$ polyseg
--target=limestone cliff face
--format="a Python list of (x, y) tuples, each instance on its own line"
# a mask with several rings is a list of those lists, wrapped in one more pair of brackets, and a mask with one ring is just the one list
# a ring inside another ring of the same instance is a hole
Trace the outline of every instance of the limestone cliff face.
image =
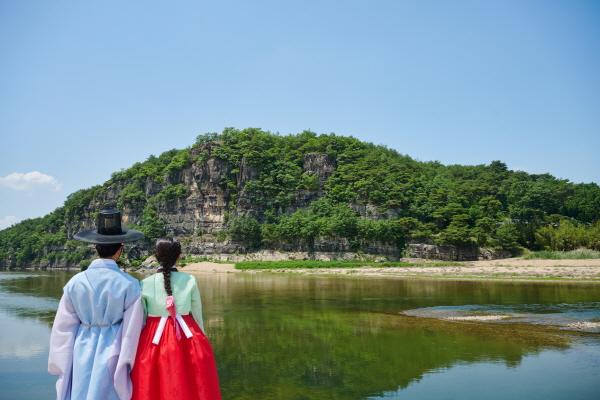
[(229, 198), (229, 193), (223, 183), (231, 168), (226, 161), (214, 158), (210, 158), (201, 164), (193, 164), (171, 178), (169, 184), (184, 184), (188, 194), (185, 198), (178, 198), (158, 203), (158, 211), (160, 215), (167, 223), (167, 232), (172, 235), (179, 236), (198, 235), (217, 232), (223, 228), (225, 213)]
[(325, 154), (315, 153), (309, 153), (304, 156), (303, 165), (304, 171), (317, 177), (321, 188), (334, 171), (335, 169), (335, 162), (332, 158)]
[(295, 196), (294, 209), (302, 208), (314, 200), (320, 197), (324, 194), (324, 187), (327, 180), (333, 173), (335, 169), (335, 160), (325, 154), (315, 153), (307, 153), (303, 159), (303, 167), (304, 173), (315, 177), (316, 181), (316, 187), (311, 190), (307, 189), (298, 191)]
[[(200, 160), (168, 176), (164, 183), (158, 183), (148, 177), (143, 186), (143, 192), (148, 197), (155, 196), (168, 185), (185, 185), (187, 195), (167, 200), (159, 200), (156, 204), (158, 215), (166, 224), (166, 234), (177, 237), (183, 243), (185, 252), (195, 254), (242, 253), (248, 251), (243, 245), (227, 239), (218, 238), (218, 234), (224, 229), (228, 215), (250, 215), (260, 219), (266, 210), (251, 202), (245, 186), (258, 176), (258, 172), (243, 158), (236, 173), (235, 188), (228, 187), (227, 182), (232, 173), (233, 166), (227, 161), (213, 156), (212, 152), (215, 145), (211, 143), (196, 147), (191, 150), (191, 159), (198, 160), (198, 155), (204, 155)], [(335, 161), (326, 154), (308, 153), (303, 158), (303, 171), (315, 177), (316, 184), (314, 188), (298, 190), (288, 212), (305, 207), (324, 194), (324, 185), (335, 169)], [(95, 225), (95, 213), (102, 207), (118, 206), (120, 193), (130, 182), (125, 181), (112, 184), (93, 199), (85, 209), (82, 216), (65, 222), (69, 239), (80, 229), (87, 229)], [(144, 208), (144, 201), (137, 204), (125, 204), (120, 207), (125, 225), (141, 225)], [(315, 251), (343, 252), (351, 250), (346, 240), (317, 240)], [(149, 252), (149, 243), (136, 243), (128, 246), (129, 255), (133, 257), (143, 256)], [(390, 249), (378, 249), (386, 253), (390, 253)], [(291, 247), (282, 250), (299, 250)], [(232, 202), (233, 191), (236, 195)]]
[[(258, 171), (243, 158), (236, 174), (235, 187), (228, 187), (227, 183), (233, 169), (231, 163), (212, 155), (213, 143), (191, 149), (191, 159), (197, 159), (200, 154), (206, 155), (198, 161), (168, 176), (164, 183), (158, 183), (148, 177), (142, 190), (147, 197), (155, 196), (168, 185), (185, 185), (186, 196), (156, 202), (158, 214), (166, 224), (167, 234), (177, 237), (182, 243), (186, 253), (199, 255), (244, 254), (249, 250), (242, 244), (218, 237), (219, 233), (225, 228), (228, 215), (250, 215), (260, 219), (266, 210), (253, 203), (249, 197), (246, 185), (258, 177)], [(307, 153), (303, 159), (303, 171), (315, 178), (315, 186), (309, 189), (301, 189), (296, 192), (288, 212), (305, 207), (324, 194), (324, 188), (328, 179), (334, 172), (336, 167), (335, 160), (323, 153)], [(412, 243), (407, 246), (406, 255), (413, 257), (447, 260), (475, 260), (479, 258), (495, 258), (495, 254), (480, 253), (478, 248), (458, 249), (453, 246), (437, 246), (432, 244)], [(84, 217), (66, 221), (69, 238), (79, 230), (94, 226), (94, 214), (100, 207), (117, 206), (120, 193), (129, 182), (120, 182), (112, 185), (91, 201), (84, 213)], [(279, 251), (317, 253), (325, 257), (348, 257), (352, 252), (350, 243), (345, 239), (317, 238), (312, 249), (304, 248), (300, 245), (282, 245)], [(399, 210), (390, 209), (382, 213), (374, 206), (367, 204), (349, 204), (362, 217), (373, 219), (385, 219), (397, 217)], [(372, 243), (361, 250), (367, 254), (379, 255), (394, 259), (401, 257), (401, 252), (395, 245)], [(125, 204), (122, 208), (124, 224), (140, 225), (145, 203), (135, 204)], [(127, 246), (128, 257), (137, 258), (149, 255), (151, 244), (141, 242)], [(69, 266), (58, 260), (54, 266)], [(232, 203), (232, 190), (237, 195)]]

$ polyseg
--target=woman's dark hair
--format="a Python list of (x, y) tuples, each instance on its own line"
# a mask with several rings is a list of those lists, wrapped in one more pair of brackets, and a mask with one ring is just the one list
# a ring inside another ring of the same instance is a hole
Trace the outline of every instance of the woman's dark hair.
[(122, 244), (118, 243), (116, 244), (96, 244), (95, 247), (98, 254), (101, 258), (109, 258), (116, 254), (118, 250), (122, 247)]
[(172, 291), (170, 279), (170, 274), (172, 270), (174, 270), (175, 263), (181, 252), (181, 244), (171, 238), (161, 238), (157, 240), (155, 248), (155, 256), (158, 262), (160, 263), (162, 272), (164, 277), (164, 286), (165, 290), (170, 297), (172, 295)]

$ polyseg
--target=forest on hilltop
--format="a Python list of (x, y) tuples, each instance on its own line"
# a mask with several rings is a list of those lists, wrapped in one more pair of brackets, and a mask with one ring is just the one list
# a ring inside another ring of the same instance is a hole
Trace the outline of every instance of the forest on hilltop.
[[(63, 205), (44, 217), (26, 220), (0, 231), (0, 266), (20, 267), (63, 259), (71, 266), (89, 257), (89, 248), (72, 240), (68, 226), (88, 216), (91, 204), (112, 188), (119, 187), (116, 205), (121, 208), (140, 209), (140, 216), (136, 226), (146, 234), (149, 244), (154, 238), (170, 233), (169, 223), (161, 216), (161, 205), (190, 196), (190, 187), (179, 180), (180, 172), (193, 165), (200, 166), (214, 158), (227, 165), (227, 174), (218, 184), (226, 195), (226, 213), (218, 240), (228, 240), (243, 244), (247, 250), (297, 247), (310, 250), (320, 238), (344, 239), (358, 252), (370, 243), (384, 243), (402, 249), (408, 241), (420, 241), (459, 246), (475, 246), (516, 251), (520, 248), (566, 250), (582, 247), (600, 249), (600, 188), (596, 183), (578, 184), (546, 174), (534, 174), (509, 170), (502, 161), (494, 161), (487, 165), (443, 165), (438, 162), (420, 162), (387, 147), (333, 134), (317, 134), (307, 131), (294, 135), (279, 135), (254, 128), (242, 129), (227, 128), (221, 133), (209, 133), (198, 136), (196, 143), (185, 149), (168, 151), (113, 174), (106, 183), (70, 194)], [(306, 169), (307, 155), (318, 154), (332, 167), (326, 175)], [(239, 176), (252, 169), (251, 179), (240, 186)], [(162, 189), (157, 193), (149, 193), (144, 188), (153, 183)], [(311, 200), (305, 204), (297, 200), (303, 196)]]

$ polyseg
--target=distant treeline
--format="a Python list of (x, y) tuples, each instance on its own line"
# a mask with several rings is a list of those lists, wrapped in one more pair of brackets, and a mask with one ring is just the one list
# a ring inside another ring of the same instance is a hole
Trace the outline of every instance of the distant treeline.
[[(102, 192), (119, 182), (122, 186), (117, 205), (143, 208), (139, 226), (151, 240), (165, 233), (168, 227), (159, 214), (157, 204), (188, 195), (189, 189), (181, 183), (167, 185), (157, 194), (149, 196), (142, 189), (149, 179), (158, 183), (171, 182), (170, 178), (193, 163), (200, 164), (211, 158), (221, 159), (231, 166), (229, 177), (219, 184), (229, 193), (226, 229), (219, 236), (243, 243), (250, 249), (279, 247), (283, 245), (311, 248), (317, 240), (344, 239), (357, 251), (366, 243), (378, 242), (403, 247), (408, 240), (463, 246), (477, 246), (513, 250), (523, 247), (530, 249), (570, 250), (579, 247), (600, 249), (600, 189), (596, 183), (577, 184), (545, 174), (533, 174), (509, 170), (501, 160), (477, 166), (443, 165), (438, 162), (420, 162), (389, 148), (334, 134), (320, 135), (306, 131), (296, 135), (283, 136), (252, 128), (241, 130), (227, 128), (223, 132), (200, 135), (192, 147), (181, 150), (172, 150), (115, 173), (105, 184), (71, 194), (63, 206), (44, 217), (24, 221), (0, 232), (0, 260), (13, 260), (15, 266), (62, 257), (73, 263), (86, 257), (85, 248), (67, 238), (65, 223), (82, 218), (85, 208)], [(324, 155), (334, 168), (323, 183), (318, 173), (305, 171), (304, 163), (308, 154)], [(254, 177), (242, 187), (236, 184), (241, 168), (252, 168)], [(297, 198), (301, 193), (319, 193), (309, 205), (298, 209)], [(366, 206), (372, 211), (368, 216), (358, 211)], [(247, 206), (240, 212), (239, 201), (242, 196)]]

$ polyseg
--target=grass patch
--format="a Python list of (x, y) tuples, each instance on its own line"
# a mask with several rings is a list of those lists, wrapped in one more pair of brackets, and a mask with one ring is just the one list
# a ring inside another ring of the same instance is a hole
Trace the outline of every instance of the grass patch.
[(325, 269), (330, 268), (348, 268), (371, 267), (416, 267), (439, 266), (454, 266), (463, 264), (456, 262), (431, 262), (417, 263), (397, 261), (376, 262), (370, 261), (360, 261), (334, 260), (330, 261), (308, 260), (287, 260), (283, 261), (245, 261), (236, 263), (234, 268), (243, 270), (256, 269), (314, 269), (321, 268)]
[(555, 260), (566, 259), (600, 259), (600, 251), (585, 249), (576, 249), (578, 250), (566, 251), (553, 251), (547, 250), (530, 252), (523, 257), (526, 259), (551, 259)]

